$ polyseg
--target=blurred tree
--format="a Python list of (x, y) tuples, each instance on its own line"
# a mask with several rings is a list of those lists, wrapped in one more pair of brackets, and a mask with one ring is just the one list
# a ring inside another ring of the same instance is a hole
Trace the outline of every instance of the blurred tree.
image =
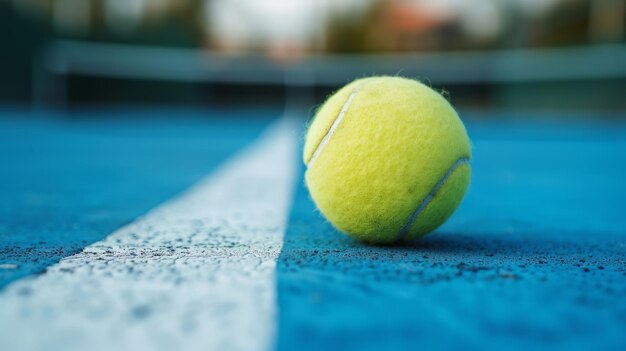
[(526, 20), (525, 26), (527, 26), (529, 35), (525, 44), (532, 47), (550, 47), (576, 45), (583, 45), (588, 43), (589, 11), (589, 0), (571, 0), (560, 2), (543, 16)]
[[(329, 13), (326, 26), (325, 51), (335, 53), (356, 53), (368, 51), (372, 51), (377, 46), (372, 44), (369, 40), (378, 40), (379, 38), (369, 38), (368, 33), (375, 24), (377, 20), (377, 16), (384, 3), (376, 1), (371, 4), (366, 6), (364, 11), (355, 13), (350, 11), (334, 11)], [(383, 33), (384, 29), (379, 27), (379, 34), (380, 40), (385, 40), (387, 33)]]
[(591, 0), (590, 5), (590, 12), (589, 35), (591, 41), (596, 42), (622, 42), (626, 41), (626, 0)]
[(89, 35), (90, 40), (143, 45), (151, 45), (185, 47), (197, 47), (201, 45), (203, 29), (200, 22), (201, 2), (190, 0), (162, 0), (156, 1), (116, 0), (92, 0), (94, 4), (94, 31)]
[(21, 16), (16, 16), (15, 10), (11, 3), (6, 1), (0, 1), (0, 42), (3, 46), (0, 52), (0, 93), (0, 102), (9, 103), (26, 103), (30, 101), (31, 95), (31, 87), (33, 55), (48, 36), (48, 27), (33, 18), (25, 18)]

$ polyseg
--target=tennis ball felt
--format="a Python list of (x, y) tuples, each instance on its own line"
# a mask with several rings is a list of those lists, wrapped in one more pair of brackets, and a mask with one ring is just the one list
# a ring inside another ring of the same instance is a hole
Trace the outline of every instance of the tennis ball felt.
[(307, 132), (303, 156), (307, 168), (305, 179), (312, 198), (318, 208), (336, 228), (358, 239), (373, 243), (391, 243), (415, 239), (433, 231), (451, 215), (460, 203), (468, 186), (470, 177), (470, 142), (464, 126), (453, 108), (443, 96), (418, 81), (399, 77), (371, 77), (354, 81), (333, 94), (319, 109)]

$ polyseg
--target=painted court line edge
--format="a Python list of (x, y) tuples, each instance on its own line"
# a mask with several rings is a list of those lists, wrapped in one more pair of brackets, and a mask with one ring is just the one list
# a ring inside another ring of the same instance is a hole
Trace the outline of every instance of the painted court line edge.
[(191, 350), (261, 350), (273, 347), (277, 317), (275, 267), (282, 247), (285, 228), (295, 186), (297, 139), (295, 119), (284, 118), (268, 129), (259, 140), (224, 164), (211, 175), (180, 196), (164, 204), (98, 242), (48, 268), (44, 274), (15, 281), (0, 294), (0, 350), (110, 350), (114, 349)]

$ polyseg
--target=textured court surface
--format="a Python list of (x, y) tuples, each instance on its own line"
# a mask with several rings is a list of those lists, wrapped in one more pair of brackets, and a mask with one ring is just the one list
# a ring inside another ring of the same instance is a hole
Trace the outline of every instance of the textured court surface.
[[(255, 119), (246, 119), (245, 115), (225, 111), (210, 113), (215, 119), (206, 121), (207, 111), (118, 111), (98, 112), (86, 111), (67, 116), (54, 113), (33, 113), (17, 110), (0, 110), (0, 163), (3, 167), (0, 176), (0, 264), (18, 265), (11, 269), (0, 269), (0, 288), (16, 278), (41, 271), (61, 258), (74, 254), (90, 243), (103, 238), (118, 228), (190, 186), (216, 167), (221, 162), (254, 139), (277, 113), (273, 111), (256, 111)], [(241, 120), (250, 126), (243, 129), (237, 127)]]
[(626, 136), (624, 129), (607, 129), (598, 125), (579, 124), (575, 126), (508, 122), (496, 123), (470, 121), (468, 127), (474, 143), (473, 181), (466, 199), (460, 209), (438, 233), (412, 246), (379, 248), (363, 246), (336, 232), (317, 215), (302, 183), (298, 189), (278, 269), (280, 320), (279, 349), (288, 350), (296, 343), (300, 348), (313, 350), (333, 345), (339, 349), (375, 350), (384, 348), (501, 349), (557, 348), (562, 349), (620, 349), (626, 345), (626, 221), (623, 201), (626, 191)]
[[(316, 212), (301, 181), (304, 168), (297, 157), (302, 122), (296, 118), (271, 121), (274, 111), (134, 111), (98, 114), (69, 119), (38, 114), (35, 121), (18, 111), (1, 111), (0, 238), (0, 350), (95, 349), (312, 349), (448, 349), (623, 349), (626, 345), (626, 206), (626, 125), (600, 119), (599, 123), (567, 116), (462, 113), (473, 141), (472, 184), (462, 207), (437, 233), (416, 244), (398, 247), (367, 247), (335, 231)], [(177, 116), (177, 120), (153, 117)]]

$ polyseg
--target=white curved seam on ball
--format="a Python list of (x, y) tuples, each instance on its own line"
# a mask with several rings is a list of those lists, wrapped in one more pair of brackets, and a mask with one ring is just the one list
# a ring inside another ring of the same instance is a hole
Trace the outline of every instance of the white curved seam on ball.
[(321, 152), (323, 148), (327, 145), (331, 136), (332, 136), (344, 117), (353, 99), (363, 86), (363, 83), (355, 88), (342, 107), (338, 115), (333, 122), (331, 126), (318, 145), (313, 154), (306, 167), (311, 167), (311, 166), (317, 158)]
[(469, 164), (469, 157), (463, 156), (456, 161), (448, 170), (444, 175), (432, 189), (420, 204), (409, 218), (408, 220), (401, 230), (399, 235), (397, 241), (403, 240), (408, 234), (411, 228), (419, 216), (425, 209), (432, 200), (436, 194), (445, 183), (455, 170), (464, 164)]

